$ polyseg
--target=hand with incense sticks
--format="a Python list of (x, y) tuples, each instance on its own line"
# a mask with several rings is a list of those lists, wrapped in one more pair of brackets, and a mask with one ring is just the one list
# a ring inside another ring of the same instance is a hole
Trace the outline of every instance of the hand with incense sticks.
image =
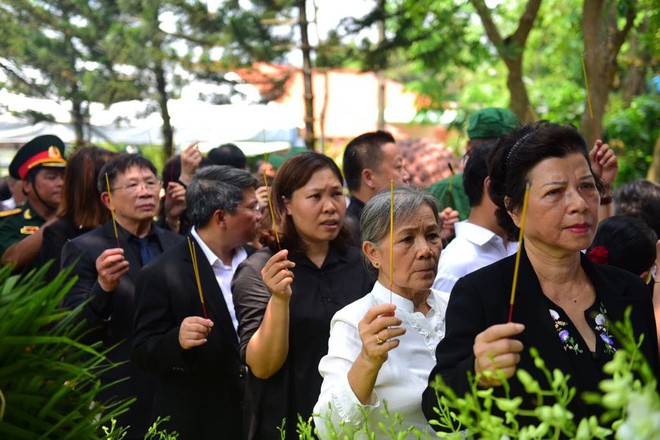
[[(253, 377), (261, 380), (248, 381), (248, 394), (256, 408), (269, 407), (273, 411), (252, 413), (253, 419), (249, 421), (261, 438), (280, 438), (277, 429), (283, 418), (294, 421), (299, 413), (304, 418), (310, 417), (322, 383), (318, 374), (318, 362), (326, 352), (331, 318), (336, 311), (359, 298), (369, 291), (373, 283), (365, 269), (358, 249), (350, 244), (348, 232), (344, 225), (345, 201), (341, 171), (330, 157), (314, 152), (307, 152), (291, 157), (281, 166), (272, 187), (271, 202), (281, 249), (273, 232), (264, 238), (264, 248), (254, 254), (239, 267), (233, 281), (233, 295), (240, 326), (241, 351)], [(288, 387), (290, 379), (303, 386)], [(296, 433), (287, 431), (288, 438), (297, 438)], [(250, 383), (259, 383), (259, 389), (250, 388)]]
[(121, 279), (129, 270), (129, 263), (124, 257), (124, 249), (121, 248), (115, 213), (115, 206), (113, 202), (109, 178), (107, 173), (105, 173), (106, 192), (108, 200), (108, 208), (111, 213), (114, 236), (118, 247), (114, 249), (108, 249), (102, 252), (95, 262), (96, 270), (98, 274), (97, 281), (103, 290), (107, 292), (111, 292), (115, 290)]
[[(180, 242), (181, 237), (154, 224), (154, 217), (157, 213), (161, 186), (156, 169), (149, 160), (138, 154), (120, 154), (108, 160), (99, 173), (97, 183), (103, 205), (108, 209), (114, 209), (121, 248), (117, 248), (117, 238), (112, 220), (67, 242), (62, 249), (62, 267), (73, 266), (72, 273), (78, 279), (63, 299), (63, 306), (68, 308), (81, 307), (81, 316), (92, 331), (87, 334), (89, 341), (100, 342), (99, 349), (106, 353), (114, 368), (102, 368), (101, 383), (104, 388), (114, 382), (110, 394), (119, 399), (137, 397), (137, 402), (132, 405), (130, 411), (122, 415), (117, 422), (123, 426), (131, 426), (128, 436), (132, 438), (143, 437), (153, 416), (152, 399), (154, 382), (146, 381), (131, 357), (131, 344), (133, 340), (136, 308), (136, 279), (141, 269), (153, 265), (149, 263), (164, 251)], [(117, 384), (116, 378), (123, 377), (128, 379)]]
[[(329, 418), (337, 427), (346, 420), (355, 421), (344, 425), (343, 430), (349, 434), (363, 428), (362, 407), (378, 400), (387, 405), (390, 412), (404, 416), (405, 424), (414, 426), (424, 432), (432, 432), (421, 411), (421, 395), (435, 360), (429, 346), (435, 346), (444, 335), (444, 312), (450, 294), (431, 289), (442, 246), (439, 233), (437, 205), (433, 197), (420, 190), (399, 188), (379, 193), (367, 203), (362, 213), (363, 252), (378, 281), (369, 294), (338, 312), (332, 320), (328, 353), (322, 360), (318, 368), (325, 380), (314, 412)], [(377, 407), (368, 413), (367, 423), (371, 432), (377, 432), (379, 423), (386, 421)], [(319, 420), (315, 423), (323, 439), (328, 424)]]
[[(519, 252), (461, 278), (455, 284), (447, 311), (450, 318), (446, 337), (436, 348), (437, 364), (429, 377), (432, 382), (438, 373), (460, 396), (469, 389), (468, 374), (476, 375), (480, 387), (493, 388), (494, 395), (520, 399), (522, 410), (533, 410), (538, 404), (524, 389), (515, 372), (521, 368), (542, 384), (546, 379), (534, 363), (530, 348), (536, 348), (550, 371), (557, 369), (566, 374), (567, 386), (577, 388), (576, 398), (568, 405), (576, 420), (598, 414), (582, 400), (583, 391), (597, 391), (599, 382), (605, 378), (602, 367), (620, 346), (611, 331), (611, 320), (622, 320), (627, 305), (634, 305), (631, 317), (636, 339), (642, 334), (655, 335), (651, 302), (646, 285), (640, 278), (612, 267), (593, 263), (581, 251), (588, 248), (595, 234), (602, 183), (592, 170), (585, 141), (574, 127), (542, 121), (519, 129), (496, 145), (489, 159), (489, 196), (497, 206), (496, 219), (511, 240), (520, 235)], [(660, 371), (658, 364), (658, 348), (654, 337), (652, 342), (643, 342), (641, 350), (656, 372)], [(437, 416), (432, 407), (437, 406), (436, 391), (430, 386), (424, 393), (423, 406), (429, 421)], [(502, 387), (502, 378), (508, 378), (508, 387)]]

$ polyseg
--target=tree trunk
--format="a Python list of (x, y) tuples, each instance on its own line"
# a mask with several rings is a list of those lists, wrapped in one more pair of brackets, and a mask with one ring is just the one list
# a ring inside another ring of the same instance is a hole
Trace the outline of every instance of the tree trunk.
[(648, 17), (645, 18), (636, 31), (631, 34), (629, 39), (630, 45), (630, 54), (632, 61), (628, 71), (623, 81), (623, 88), (622, 97), (625, 107), (629, 106), (634, 96), (644, 94), (646, 72), (651, 64), (651, 55), (646, 45), (640, 45), (639, 36), (648, 33)]
[(483, 0), (470, 0), (481, 20), (488, 37), (505, 63), (508, 71), (507, 82), (510, 93), (510, 109), (519, 119), (521, 123), (528, 123), (536, 120), (536, 114), (530, 102), (523, 79), (523, 55), (526, 42), (540, 8), (541, 0), (528, 0), (524, 11), (520, 18), (516, 29), (509, 37), (503, 38), (491, 16), (491, 11)]
[(307, 149), (314, 150), (315, 145), (314, 122), (314, 98), (312, 78), (311, 47), (309, 43), (308, 32), (308, 23), (306, 13), (306, 0), (298, 0), (297, 3), (299, 11), (299, 21), (301, 36), (301, 46), (303, 58), (303, 67), (302, 72), (303, 76), (304, 88), (305, 116), (305, 142)]
[(74, 129), (75, 135), (75, 148), (81, 147), (85, 145), (84, 128), (84, 124), (83, 103), (78, 99), (73, 98), (72, 101), (72, 107), (71, 111), (72, 123)]
[(165, 73), (162, 64), (158, 64), (154, 69), (154, 73), (156, 77), (158, 97), (159, 105), (163, 122), (162, 130), (163, 140), (163, 146), (164, 158), (166, 159), (173, 156), (173, 130), (167, 105), (169, 99), (166, 87), (167, 83), (166, 82)]
[(523, 80), (522, 54), (518, 57), (510, 59), (505, 59), (505, 63), (507, 67), (507, 84), (510, 94), (510, 101), (509, 108), (518, 118), (520, 122), (524, 124), (536, 121), (536, 114), (532, 106)]
[[(632, 27), (636, 13), (632, 2), (628, 4), (625, 17), (618, 17), (617, 2), (607, 2), (603, 0), (584, 0), (582, 28), (585, 53), (584, 58), (589, 86), (585, 108), (581, 118), (582, 131), (588, 145), (593, 145), (596, 139), (602, 137), (603, 119), (610, 91), (612, 90), (617, 69), (616, 59), (623, 43)], [(623, 18), (626, 20), (622, 29), (618, 29), (618, 21)], [(591, 113), (589, 107), (589, 96), (591, 100)]]

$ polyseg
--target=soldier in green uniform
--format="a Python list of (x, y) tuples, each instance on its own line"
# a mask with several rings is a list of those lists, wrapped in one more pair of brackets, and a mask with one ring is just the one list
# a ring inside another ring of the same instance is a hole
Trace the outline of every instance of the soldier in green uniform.
[(20, 207), (12, 210), (0, 212), (0, 252), (2, 264), (14, 264), (16, 270), (29, 269), (35, 264), (40, 251), (44, 224), (55, 219), (61, 198), (61, 192), (66, 161), (64, 157), (64, 143), (59, 137), (52, 135), (44, 135), (34, 138), (19, 149), (9, 166), (10, 177), (22, 180), (22, 189), (28, 200)]
[[(471, 115), (467, 126), (468, 141), (466, 147), (466, 153), (469, 158), (470, 148), (496, 141), (500, 137), (509, 133), (520, 126), (517, 117), (507, 109), (491, 107), (480, 110)], [(471, 208), (463, 187), (462, 174), (457, 174), (428, 186), (427, 191), (437, 199), (441, 210), (449, 206), (459, 212), (459, 217), (461, 221), (468, 218)], [(448, 192), (451, 186), (451, 193)]]

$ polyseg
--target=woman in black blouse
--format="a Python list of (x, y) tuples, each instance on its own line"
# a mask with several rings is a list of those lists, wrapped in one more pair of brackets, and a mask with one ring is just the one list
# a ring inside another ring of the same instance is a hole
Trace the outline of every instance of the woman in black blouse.
[(296, 427), (299, 414), (305, 421), (310, 417), (320, 391), (322, 379), (318, 371), (319, 360), (327, 353), (330, 321), (335, 312), (369, 292), (373, 284), (362, 263), (359, 249), (348, 245), (351, 236), (344, 225), (345, 205), (342, 176), (337, 166), (329, 157), (313, 152), (308, 152), (290, 158), (279, 170), (273, 186), (272, 200), (281, 246), (270, 235), (265, 248), (251, 256), (239, 266), (233, 280), (232, 289), (239, 325), (241, 355), (249, 368), (246, 402), (247, 437), (251, 439), (280, 439), (279, 428), (285, 418), (286, 439), (298, 438)]
[[(583, 391), (598, 391), (598, 382), (605, 377), (602, 368), (620, 346), (611, 331), (611, 322), (622, 320), (626, 307), (632, 306), (632, 322), (636, 337), (646, 334), (641, 349), (654, 371), (658, 372), (658, 353), (652, 304), (644, 282), (638, 277), (617, 268), (593, 263), (580, 251), (589, 247), (597, 228), (601, 183), (594, 175), (584, 140), (573, 127), (541, 122), (534, 126), (526, 126), (500, 142), (493, 153), (489, 166), (489, 194), (498, 207), (498, 222), (512, 236), (518, 235), (526, 185), (530, 185), (517, 289), (512, 322), (507, 324), (515, 255), (459, 279), (452, 291), (448, 307), (446, 336), (438, 345), (436, 352), (437, 366), (431, 371), (430, 384), (438, 374), (461, 396), (468, 390), (468, 374), (500, 370), (509, 380), (512, 396), (523, 396), (525, 408), (533, 408), (535, 404), (515, 377), (516, 368), (521, 368), (533, 375), (544, 388), (549, 388), (546, 379), (535, 366), (529, 352), (530, 347), (536, 347), (550, 370), (557, 368), (571, 376), (569, 384), (579, 391), (571, 404), (576, 423), (583, 417), (598, 413), (600, 409), (584, 404), (581, 395)], [(423, 409), (428, 419), (436, 418), (437, 397), (430, 386), (423, 394)], [(504, 395), (500, 382), (495, 374), (489, 378), (482, 376), (479, 385)]]

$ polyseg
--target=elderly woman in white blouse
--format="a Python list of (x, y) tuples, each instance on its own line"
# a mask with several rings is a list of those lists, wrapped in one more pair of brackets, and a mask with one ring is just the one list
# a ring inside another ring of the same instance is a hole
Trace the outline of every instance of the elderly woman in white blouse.
[(390, 425), (385, 416), (385, 405), (393, 421), (395, 413), (403, 417), (402, 428), (412, 427), (410, 437), (415, 437), (414, 430), (433, 433), (421, 409), (421, 395), (427, 385), (429, 373), (435, 364), (435, 348), (445, 333), (445, 315), (449, 294), (431, 289), (435, 276), (442, 247), (435, 199), (424, 192), (407, 188), (399, 188), (394, 191), (393, 267), (390, 266), (390, 191), (381, 192), (367, 203), (361, 217), (362, 248), (367, 266), (377, 273), (377, 281), (371, 293), (338, 311), (332, 320), (329, 342), (329, 352), (319, 363), (319, 371), (324, 378), (319, 399), (315, 407), (315, 422), (320, 438), (327, 438), (332, 429), (338, 434), (360, 437), (373, 432), (377, 438), (386, 436), (379, 427), (379, 422)]

